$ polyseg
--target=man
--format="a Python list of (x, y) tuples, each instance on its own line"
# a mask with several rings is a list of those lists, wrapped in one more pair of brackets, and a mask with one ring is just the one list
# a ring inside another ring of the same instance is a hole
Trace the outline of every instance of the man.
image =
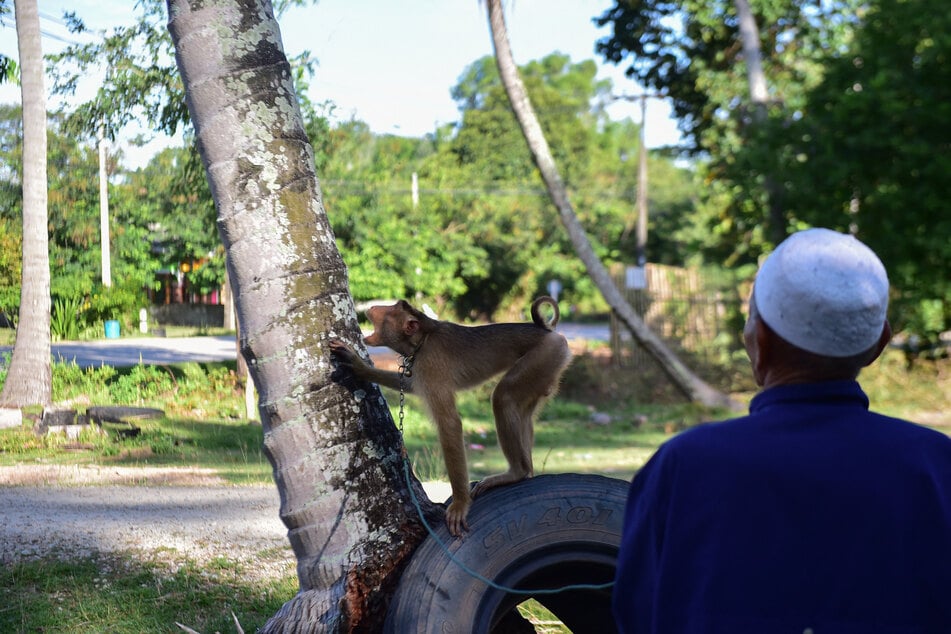
[(620, 631), (637, 633), (826, 634), (951, 634), (951, 438), (905, 421), (868, 412), (868, 400), (856, 380), (860, 370), (878, 358), (892, 334), (886, 318), (889, 280), (876, 255), (854, 237), (814, 228), (789, 236), (764, 262), (755, 280), (744, 337), (754, 376), (762, 391), (752, 400), (748, 417), (696, 427), (666, 442), (632, 481), (614, 591), (614, 612)]

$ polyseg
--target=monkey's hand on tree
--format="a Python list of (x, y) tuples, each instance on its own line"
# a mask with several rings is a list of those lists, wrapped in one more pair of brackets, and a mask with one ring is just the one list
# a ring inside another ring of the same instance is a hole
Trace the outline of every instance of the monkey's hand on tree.
[(401, 377), (399, 373), (374, 367), (371, 363), (369, 363), (347, 344), (337, 340), (331, 340), (329, 346), (340, 367), (350, 369), (356, 378), (374, 383), (395, 390), (402, 390), (407, 393), (413, 393), (413, 381), (409, 376)]
[(329, 344), (331, 352), (340, 364), (344, 366), (349, 367), (355, 371), (358, 375), (360, 370), (367, 365), (363, 359), (347, 344), (341, 341), (335, 340), (331, 340)]

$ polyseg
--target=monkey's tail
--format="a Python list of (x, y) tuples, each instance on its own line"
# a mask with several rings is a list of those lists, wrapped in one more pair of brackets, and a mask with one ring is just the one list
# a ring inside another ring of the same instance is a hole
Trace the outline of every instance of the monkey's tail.
[[(560, 313), (558, 304), (552, 297), (546, 296), (540, 296), (533, 301), (531, 308), (531, 316), (533, 321), (536, 326), (542, 327), (548, 330), (554, 330), (558, 323), (560, 318)], [(540, 312), (540, 307), (546, 304), (550, 305), (553, 310), (553, 315), (551, 319), (546, 321)]]

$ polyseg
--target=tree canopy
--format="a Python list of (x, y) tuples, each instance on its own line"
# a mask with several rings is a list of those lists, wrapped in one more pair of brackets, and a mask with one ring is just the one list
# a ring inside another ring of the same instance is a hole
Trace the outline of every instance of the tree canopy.
[(895, 324), (932, 337), (949, 326), (951, 303), (946, 271), (951, 249), (944, 206), (949, 186), (944, 176), (951, 121), (948, 117), (947, 60), (951, 52), (947, 12), (939, 0), (896, 2), (885, 0), (750, 0), (758, 26), (769, 92), (768, 119), (754, 126), (743, 86), (744, 59), (737, 31), (737, 15), (730, 0), (708, 2), (639, 0), (619, 2), (597, 19), (599, 24), (613, 26), (613, 34), (598, 43), (598, 50), (609, 61), (628, 64), (628, 75), (670, 96), (688, 142), (686, 150), (697, 158), (706, 185), (699, 208), (709, 231), (697, 233), (695, 248), (710, 260), (732, 265), (752, 264), (774, 244), (764, 231), (770, 203), (779, 205), (785, 224), (783, 234), (808, 225), (853, 231), (879, 253), (890, 271), (896, 298), (892, 317)]
[[(351, 286), (356, 299), (407, 296), (451, 304), (463, 316), (489, 317), (508, 306), (525, 307), (528, 296), (543, 292), (550, 278), (562, 280), (569, 298), (583, 308), (603, 310), (603, 305), (559, 226), (503, 90), (491, 57), (477, 60), (464, 70), (452, 92), (460, 108), (460, 122), (422, 140), (375, 136), (358, 123), (337, 127), (322, 182), (339, 246), (351, 270)], [(552, 139), (553, 151), (565, 168), (583, 220), (608, 262), (632, 261), (632, 237), (624, 229), (633, 222), (637, 169), (629, 157), (637, 155), (638, 127), (630, 122), (610, 122), (599, 107), (612, 87), (597, 79), (593, 62), (574, 63), (564, 55), (554, 54), (525, 65), (523, 75), (538, 106), (540, 120)], [(656, 261), (678, 261), (677, 231), (691, 206), (691, 174), (663, 157), (650, 158), (655, 175), (651, 192), (658, 225), (672, 229), (652, 236), (652, 255)], [(419, 185), (418, 206), (411, 202), (412, 173), (416, 172)]]
[[(606, 60), (628, 65), (628, 75), (648, 89), (668, 95), (680, 119), (690, 168), (651, 151), (649, 261), (678, 264), (699, 259), (746, 275), (775, 242), (766, 231), (768, 178), (776, 181), (773, 201), (781, 206), (785, 232), (810, 224), (852, 229), (883, 256), (896, 288), (895, 325), (932, 335), (948, 327), (947, 245), (942, 207), (947, 137), (945, 62), (951, 45), (940, 29), (947, 20), (939, 0), (893, 3), (876, 0), (752, 0), (769, 88), (768, 120), (754, 127), (745, 88), (744, 59), (732, 0), (711, 2), (638, 0), (618, 2), (595, 20), (614, 29), (597, 47)], [(352, 291), (358, 300), (402, 296), (430, 301), (460, 316), (500, 316), (557, 277), (564, 284), (566, 300), (586, 311), (605, 308), (552, 216), (490, 58), (478, 59), (462, 71), (452, 93), (461, 111), (458, 121), (420, 139), (374, 134), (359, 120), (331, 127), (332, 96), (317, 104), (305, 97), (312, 57), (304, 50), (291, 63), (333, 226), (351, 273)], [(88, 291), (98, 273), (94, 255), (96, 193), (87, 181), (95, 133), (103, 119), (110, 135), (132, 116), (159, 130), (179, 130), (189, 122), (164, 23), (163, 3), (152, 0), (139, 5), (140, 23), (108, 32), (99, 45), (68, 47), (55, 57), (55, 90), (67, 95), (80, 75), (106, 58), (110, 69), (101, 91), (91, 102), (55, 117), (54, 130), (79, 144), (71, 150), (53, 136), (51, 171), (74, 170), (73, 177), (50, 173), (61, 184), (51, 202), (51, 256), (63, 265), (61, 279), (53, 279), (53, 293)], [(594, 63), (554, 54), (527, 64), (520, 70), (581, 219), (602, 259), (608, 263), (633, 261), (638, 126), (630, 121), (610, 121), (602, 110), (616, 88), (596, 79)], [(189, 272), (189, 282), (210, 289), (223, 275), (207, 193), (191, 150), (158, 156), (139, 176), (123, 168), (121, 155), (113, 157), (110, 193), (120, 216), (115, 236), (118, 267), (172, 267), (175, 259), (202, 259), (210, 264)], [(0, 197), (10, 195), (4, 239), (17, 243), (18, 176), (9, 167), (0, 180)], [(122, 241), (160, 243), (168, 262), (146, 249), (122, 247)], [(78, 15), (68, 14), (74, 30), (86, 29)], [(142, 272), (123, 276), (146, 283)], [(418, 201), (411, 194), (416, 173)], [(7, 136), (3, 152), (14, 151)]]

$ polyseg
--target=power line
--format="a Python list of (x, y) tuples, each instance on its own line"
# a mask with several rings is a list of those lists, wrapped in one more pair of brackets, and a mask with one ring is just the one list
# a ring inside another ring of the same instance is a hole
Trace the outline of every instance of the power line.
[[(81, 42), (57, 34), (41, 28), (40, 30), (41, 36), (53, 40), (69, 45), (78, 46), (82, 46)], [(16, 31), (15, 20), (12, 15), (10, 16), (4, 16), (0, 17), (0, 26), (10, 28)], [(55, 19), (41, 14), (42, 17), (55, 22)], [(62, 22), (58, 22), (60, 25), (65, 24)]]
[(52, 22), (65, 26), (67, 23), (60, 18), (51, 14), (45, 13), (41, 11), (38, 11), (38, 15), (41, 19), (45, 19)]

